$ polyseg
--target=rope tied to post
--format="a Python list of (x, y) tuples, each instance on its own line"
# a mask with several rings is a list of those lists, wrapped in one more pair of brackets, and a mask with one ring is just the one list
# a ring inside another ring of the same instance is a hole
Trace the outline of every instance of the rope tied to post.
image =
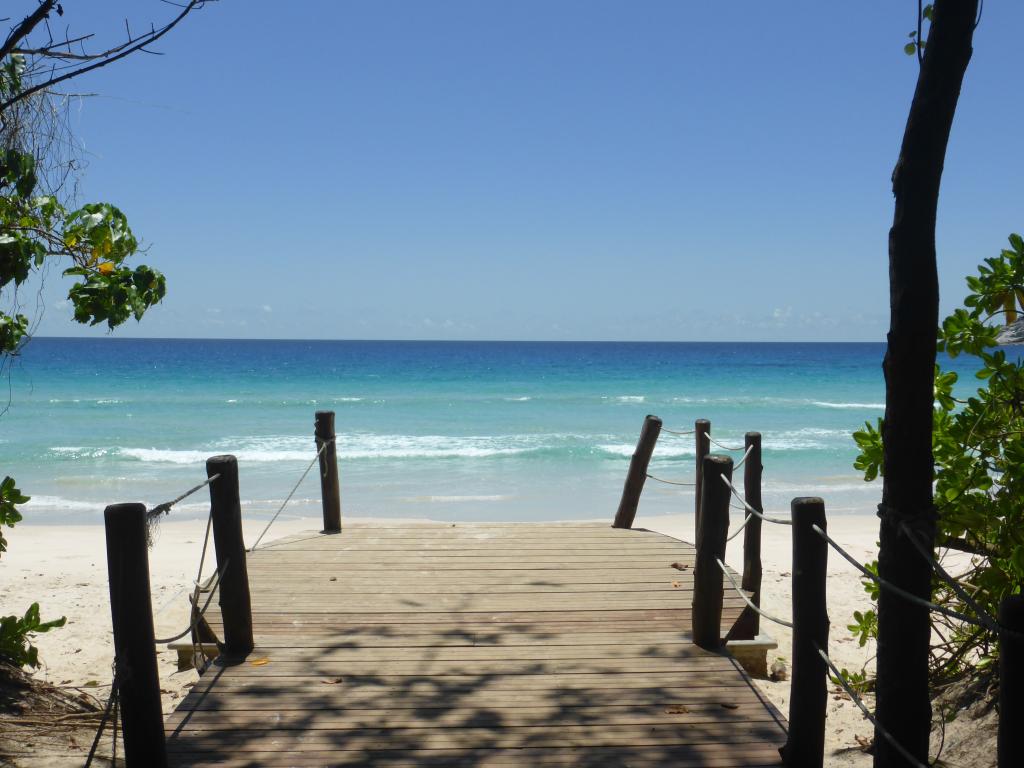
[(754, 446), (752, 443), (751, 445), (747, 447), (740, 461), (734, 465), (733, 471), (735, 471), (742, 467), (750, 456), (753, 450)]
[(146, 513), (147, 546), (151, 548), (153, 546), (152, 533), (152, 529), (158, 525), (160, 517), (169, 513), (172, 507), (181, 501), (208, 486), (219, 478), (220, 474), (215, 474), (207, 479), (203, 482), (191, 488), (177, 497), (171, 500), (157, 505), (149, 509)]
[(317, 463), (328, 445), (335, 442), (336, 436), (325, 440), (317, 439), (317, 443), (322, 443), (316, 454), (304, 471), (285, 499), (261, 533), (249, 551), (255, 551), (257, 547), (267, 532), (290, 501), (294, 494), (311, 470), (313, 465)]

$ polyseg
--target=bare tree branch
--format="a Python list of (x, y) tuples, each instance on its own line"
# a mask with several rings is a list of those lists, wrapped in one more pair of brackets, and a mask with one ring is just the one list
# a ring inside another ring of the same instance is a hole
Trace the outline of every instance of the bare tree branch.
[(35, 11), (26, 17), (12, 29), (0, 50), (0, 60), (10, 54), (17, 43), (31, 33), (39, 23), (45, 19), (56, 4), (56, 0), (44, 0)]
[[(181, 22), (190, 12), (205, 5), (209, 0), (191, 0), (187, 4), (181, 5), (181, 12), (165, 25), (159, 28), (151, 26), (151, 30), (133, 39), (129, 30), (129, 39), (120, 45), (98, 54), (70, 54), (50, 50), (71, 42), (79, 42), (92, 36), (85, 37), (44, 46), (36, 51), (38, 57), (91, 62), (83, 66), (67, 65), (61, 68), (51, 68), (50, 76), (39, 80), (29, 87), (11, 96), (0, 104), (0, 115), (11, 106), (34, 94), (48, 89), (57, 84), (110, 64), (138, 51), (155, 54), (145, 48), (162, 37)], [(45, 12), (19, 36), (13, 37), (16, 31), (26, 25), (29, 19), (39, 14), (39, 10), (17, 26), (9, 38), (11, 45), (5, 55), (13, 50), (18, 41), (22, 39), (45, 17)], [(55, 0), (47, 0), (39, 8), (46, 6), (48, 11), (55, 4)], [(61, 69), (66, 70), (61, 74), (55, 74)]]

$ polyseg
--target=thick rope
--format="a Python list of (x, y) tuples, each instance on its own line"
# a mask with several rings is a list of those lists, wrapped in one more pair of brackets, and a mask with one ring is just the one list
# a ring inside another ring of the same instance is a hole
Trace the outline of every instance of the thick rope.
[(249, 551), (255, 551), (260, 542), (280, 514), (289, 502), (314, 465), (319, 459), (321, 455), (329, 444), (334, 442), (335, 438), (331, 438), (323, 442), (316, 455), (305, 470), (282, 504), (263, 530)]
[(724, 450), (729, 451), (744, 451), (744, 446), (731, 447), (720, 443), (714, 439), (707, 433), (701, 433), (705, 435), (710, 443)]
[(756, 516), (766, 522), (783, 525), (792, 525), (792, 521), (780, 518), (769, 517), (746, 502), (725, 475), (720, 475), (721, 480), (725, 483), (732, 493), (748, 512)]
[(744, 530), (749, 522), (753, 517), (752, 513), (747, 515), (743, 522), (735, 532), (731, 534), (727, 537), (726, 542), (732, 541), (737, 536)]
[(660, 431), (670, 434), (681, 436), (686, 436), (695, 434), (695, 430), (681, 430), (683, 431), (667, 429), (663, 427)]
[(745, 463), (749, 457), (754, 447), (753, 445), (749, 445), (746, 449), (742, 458), (739, 462), (734, 465), (734, 471), (742, 467)]
[(761, 616), (773, 622), (792, 629), (793, 625), (792, 622), (781, 619), (767, 613), (751, 601), (729, 572), (727, 568), (721, 560), (716, 557), (715, 561), (725, 576), (738, 594), (751, 609)]
[(663, 479), (655, 476), (651, 474), (647, 473), (646, 476), (647, 478), (666, 484), (678, 486), (684, 486), (691, 487), (695, 486), (695, 483), (685, 482), (672, 481)]
[(903, 757), (909, 763), (917, 768), (928, 768), (930, 767), (920, 762), (891, 735), (878, 721), (866, 706), (860, 697), (847, 682), (839, 670), (826, 653), (814, 643), (816, 650), (831, 670), (836, 680), (860, 709), (865, 717), (869, 720), (876, 729)]
[(966, 615), (931, 602), (909, 592), (880, 578), (865, 567), (850, 555), (818, 526), (814, 524), (811, 528), (828, 542), (832, 548), (866, 577), (884, 589), (902, 597), (912, 603), (973, 626), (984, 627), (980, 622)]
[(147, 511), (147, 522), (153, 518), (157, 517), (161, 514), (167, 514), (173, 506), (193, 494), (212, 483), (220, 477), (219, 473), (210, 477), (205, 481), (194, 487), (172, 500), (155, 506)]
[[(202, 609), (192, 615), (189, 626), (179, 634), (169, 638), (165, 638), (155, 639), (155, 644), (166, 644), (174, 642), (182, 638), (190, 632), (195, 632), (199, 618), (204, 617), (215, 595), (223, 574), (227, 569), (228, 562), (223, 569), (218, 571), (214, 576), (214, 581), (210, 589), (210, 593)], [(198, 599), (196, 596), (194, 605), (198, 605)]]
[(958, 597), (975, 612), (982, 625), (990, 631), (998, 633), (1001, 628), (997, 620), (981, 607), (935, 559), (923, 542), (918, 539), (917, 534), (906, 522), (901, 522), (901, 526), (913, 545), (939, 575), (953, 590)]

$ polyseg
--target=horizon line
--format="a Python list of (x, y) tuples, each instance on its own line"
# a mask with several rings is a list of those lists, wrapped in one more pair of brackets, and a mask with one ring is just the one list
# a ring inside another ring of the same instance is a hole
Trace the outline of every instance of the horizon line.
[(112, 335), (98, 336), (35, 335), (29, 340), (96, 341), (125, 342), (136, 341), (208, 341), (241, 342), (306, 342), (329, 343), (335, 342), (356, 343), (436, 343), (469, 344), (477, 343), (518, 344), (524, 343), (537, 344), (886, 344), (885, 340), (772, 340), (755, 339), (743, 340), (658, 340), (614, 339), (441, 339), (419, 338), (325, 338), (269, 337), (221, 337), (137, 336), (117, 337)]

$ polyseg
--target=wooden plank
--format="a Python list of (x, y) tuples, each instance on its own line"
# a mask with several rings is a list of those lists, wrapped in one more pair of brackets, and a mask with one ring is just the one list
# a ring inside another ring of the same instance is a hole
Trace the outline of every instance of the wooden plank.
[[(242, 664), (215, 664), (200, 679), (167, 722), (171, 765), (341, 765), (517, 767), (522, 766), (778, 766), (778, 747), (785, 738), (779, 713), (759, 695), (733, 660), (695, 648), (689, 638), (693, 547), (650, 532), (615, 530), (603, 524), (358, 526), (332, 537), (303, 533), (248, 554), (256, 649)], [(723, 609), (726, 627), (741, 614), (742, 600), (730, 594)], [(206, 617), (217, 632), (221, 623), (216, 607)]]
[[(519, 768), (525, 766), (544, 768), (664, 768), (670, 764), (674, 768), (765, 768), (779, 765), (777, 750), (765, 744), (733, 744), (726, 753), (714, 745), (685, 745), (650, 748), (633, 746), (583, 750), (576, 748), (528, 748), (513, 750), (492, 749), (484, 746), (459, 750), (426, 750), (413, 747), (384, 750), (343, 752), (307, 750), (301, 753), (309, 765), (343, 768), (376, 768), (380, 766), (391, 768)], [(208, 752), (182, 752), (174, 754), (174, 765), (191, 768), (205, 768), (209, 766), (224, 766), (228, 768), (252, 768), (256, 766), (295, 766), (296, 755), (283, 755), (278, 750), (248, 751), (241, 757), (226, 751), (213, 749)]]
[(465, 726), (459, 729), (441, 728), (394, 728), (353, 731), (341, 729), (309, 729), (303, 730), (279, 729), (269, 724), (261, 728), (244, 729), (238, 728), (189, 731), (186, 740), (173, 732), (169, 733), (168, 748), (169, 753), (205, 746), (245, 751), (272, 748), (297, 752), (330, 748), (339, 751), (393, 748), (401, 743), (421, 749), (446, 749), (480, 745), (492, 748), (515, 749), (527, 747), (587, 747), (661, 745), (748, 743), (752, 741), (777, 739), (782, 733), (777, 723), (720, 721), (711, 723), (640, 725), (589, 724), (585, 725), (548, 724), (535, 726), (507, 727), (491, 724), (485, 727)]

